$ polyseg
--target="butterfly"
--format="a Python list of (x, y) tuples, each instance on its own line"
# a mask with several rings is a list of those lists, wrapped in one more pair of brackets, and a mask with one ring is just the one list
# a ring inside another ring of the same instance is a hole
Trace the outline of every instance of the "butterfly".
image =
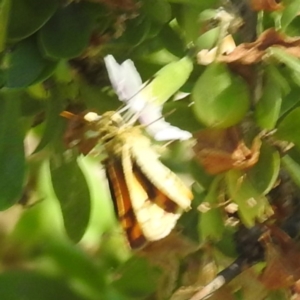
[(131, 248), (136, 249), (142, 247), (148, 242), (156, 241), (165, 237), (171, 232), (182, 213), (189, 209), (193, 196), (190, 190), (177, 175), (160, 162), (158, 155), (151, 145), (151, 141), (142, 131), (141, 126), (133, 126), (132, 122), (126, 122), (120, 113), (113, 111), (107, 112), (100, 116), (92, 112), (75, 115), (66, 111), (60, 114), (70, 120), (64, 138), (68, 147), (77, 147), (84, 156), (96, 148), (98, 144), (102, 145), (107, 156), (103, 163), (116, 213), (126, 235)]

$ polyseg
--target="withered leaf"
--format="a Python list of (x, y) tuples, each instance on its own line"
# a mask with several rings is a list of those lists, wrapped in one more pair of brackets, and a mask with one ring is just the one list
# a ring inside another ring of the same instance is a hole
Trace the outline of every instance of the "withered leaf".
[(292, 239), (284, 232), (280, 229), (274, 226), (270, 226), (270, 231), (264, 234), (260, 239), (260, 240), (266, 249), (266, 257), (267, 265), (265, 269), (260, 277), (261, 282), (269, 289), (278, 289), (282, 288), (291, 287), (296, 281), (300, 279), (300, 253), (299, 249)]
[(246, 169), (252, 167), (258, 160), (260, 151), (261, 141), (259, 137), (255, 138), (250, 149), (246, 146), (236, 127), (231, 127), (226, 129), (204, 129), (194, 134), (194, 138), (196, 139), (196, 143), (193, 148), (196, 158), (199, 162), (209, 174), (218, 174), (233, 169)]
[(270, 47), (279, 47), (283, 49), (288, 53), (296, 57), (300, 57), (300, 37), (288, 37), (281, 33), (277, 32), (274, 28), (270, 28), (262, 33), (257, 40), (251, 43), (243, 43), (237, 46), (232, 52), (227, 55), (222, 55), (218, 57), (218, 60), (229, 64), (234, 63), (234, 64), (247, 65), (255, 64), (261, 61), (266, 53), (266, 50)]
[(280, 1), (272, 0), (251, 0), (251, 7), (254, 11), (258, 11), (262, 10), (267, 11), (274, 11), (282, 9), (283, 7), (281, 3), (277, 3)]

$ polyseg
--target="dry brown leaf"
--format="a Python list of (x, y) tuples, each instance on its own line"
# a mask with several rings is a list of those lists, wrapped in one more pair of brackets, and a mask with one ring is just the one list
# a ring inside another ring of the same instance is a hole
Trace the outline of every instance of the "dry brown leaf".
[(258, 136), (254, 140), (250, 150), (241, 138), (239, 132), (235, 127), (225, 129), (205, 129), (195, 133), (196, 143), (193, 148), (197, 160), (209, 174), (217, 174), (233, 169), (246, 169), (252, 167), (258, 160), (260, 151), (261, 141)]
[(266, 257), (267, 265), (264, 271), (260, 277), (261, 282), (269, 289), (277, 289), (290, 287), (294, 285), (296, 281), (300, 279), (300, 253), (299, 249), (292, 239), (287, 234), (277, 227), (273, 226), (268, 226), (270, 229), (270, 231), (263, 235), (260, 240), (263, 244), (266, 249)]
[(273, 28), (270, 28), (262, 33), (255, 42), (249, 43), (244, 43), (237, 46), (232, 52), (227, 55), (221, 55), (218, 59), (219, 61), (231, 64), (232, 63), (244, 65), (248, 65), (255, 64), (261, 61), (266, 53), (266, 51), (269, 47), (273, 47), (273, 46), (282, 48), (288, 53), (296, 57), (300, 57), (300, 37), (288, 37), (278, 32)]
[(280, 1), (272, 0), (251, 0), (251, 8), (255, 11), (262, 11), (260, 10), (269, 11), (274, 11), (279, 10), (283, 8), (282, 3), (281, 5)]

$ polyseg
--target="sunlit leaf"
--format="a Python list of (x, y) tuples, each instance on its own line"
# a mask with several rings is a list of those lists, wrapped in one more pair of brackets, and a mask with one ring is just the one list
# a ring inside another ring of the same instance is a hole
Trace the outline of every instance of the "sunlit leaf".
[(263, 195), (267, 194), (273, 187), (278, 177), (279, 172), (280, 168), (280, 156), (277, 150), (271, 147), (264, 143), (261, 148), (258, 162), (247, 172), (247, 176), (252, 184), (259, 193)]
[(272, 77), (272, 73), (267, 72), (265, 85), (264, 85), (261, 98), (260, 98), (258, 103), (255, 108), (255, 114), (257, 123), (261, 128), (270, 130), (274, 128), (278, 119), (280, 113), (282, 98), (282, 93), (281, 89), (276, 80)]
[(226, 173), (226, 181), (229, 194), (233, 202), (235, 202), (238, 206), (238, 213), (243, 223), (248, 227), (254, 226), (256, 220), (259, 219), (264, 220), (269, 216), (272, 211), (270, 207), (266, 198), (255, 189), (248, 178), (243, 172), (236, 170), (232, 170)]
[(291, 177), (294, 182), (300, 187), (300, 165), (288, 155), (285, 155), (282, 159), (282, 164), (284, 168), (285, 169), (287, 170)]
[(218, 194), (219, 196), (218, 190), (221, 177), (216, 177), (212, 183), (208, 191), (207, 195), (203, 200), (202, 204), (206, 204), (210, 207), (208, 211), (201, 213), (198, 228), (201, 239), (210, 239), (217, 240), (221, 237), (224, 230), (224, 222), (220, 208), (216, 206), (219, 204)]
[(210, 64), (197, 81), (192, 92), (192, 97), (195, 102), (193, 106), (196, 117), (207, 126), (212, 127), (224, 128), (232, 126), (238, 123), (245, 115), (249, 106), (249, 95), (246, 84), (241, 78), (230, 74), (225, 65), (217, 63)]
[(298, 130), (300, 127), (300, 108), (298, 107), (293, 110), (288, 114), (286, 116), (280, 123), (278, 126), (278, 129), (275, 135), (277, 138), (282, 140), (294, 143), (297, 147), (300, 147), (300, 135), (298, 134)]

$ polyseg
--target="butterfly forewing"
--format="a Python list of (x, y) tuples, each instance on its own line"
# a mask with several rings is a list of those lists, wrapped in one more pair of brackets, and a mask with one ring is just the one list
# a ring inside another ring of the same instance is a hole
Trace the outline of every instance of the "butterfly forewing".
[[(187, 211), (190, 207), (191, 201), (193, 197), (192, 193), (180, 179), (180, 178), (164, 165), (160, 161), (157, 154), (151, 147), (146, 137), (143, 136), (141, 137), (146, 140), (142, 143), (142, 139), (132, 141), (131, 146), (131, 150), (132, 156), (141, 170), (153, 185), (167, 196), (166, 201), (171, 201), (175, 202), (178, 206)], [(166, 202), (165, 207), (169, 206)]]

